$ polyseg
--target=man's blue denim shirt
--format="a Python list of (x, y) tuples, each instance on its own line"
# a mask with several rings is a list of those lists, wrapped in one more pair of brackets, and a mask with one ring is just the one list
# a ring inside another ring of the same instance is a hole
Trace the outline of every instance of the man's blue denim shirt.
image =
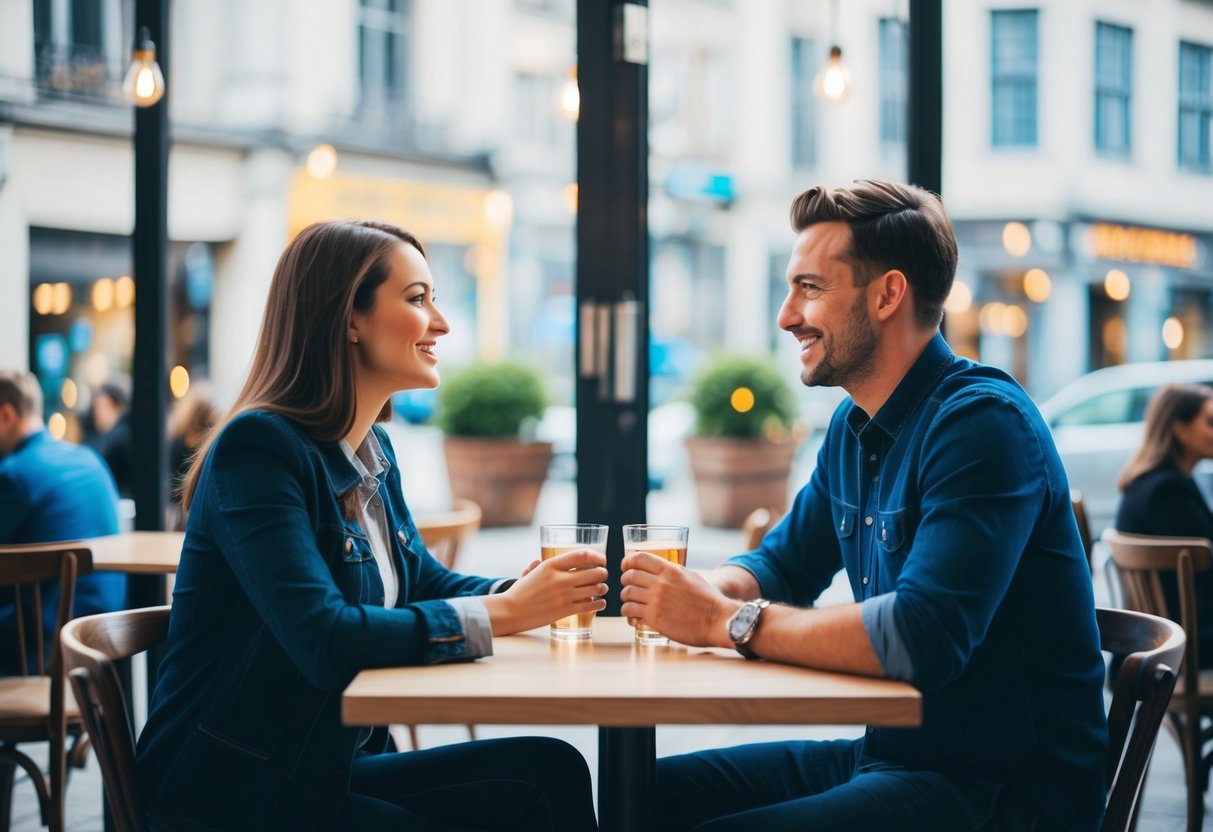
[(1025, 800), (1070, 829), (1096, 829), (1104, 805), (1107, 730), (1101, 690), (1103, 671), (1090, 576), (1070, 504), (1067, 481), (1049, 431), (1026, 392), (1006, 373), (954, 356), (938, 333), (880, 410), (871, 418), (848, 399), (835, 413), (818, 456), (816, 469), (788, 514), (755, 551), (728, 561), (751, 571), (768, 599), (802, 606), (811, 604), (844, 567), (870, 638), (888, 676), (908, 680), (923, 692), (923, 725), (914, 729), (869, 728), (865, 738), (864, 763), (988, 776), (1008, 781)]

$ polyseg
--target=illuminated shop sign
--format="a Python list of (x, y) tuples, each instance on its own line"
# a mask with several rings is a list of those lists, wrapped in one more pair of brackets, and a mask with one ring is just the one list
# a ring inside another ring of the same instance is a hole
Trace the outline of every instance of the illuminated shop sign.
[(1204, 259), (1204, 247), (1195, 235), (1164, 230), (1104, 223), (1093, 223), (1089, 230), (1089, 251), (1092, 257), (1107, 260), (1154, 264), (1189, 269), (1198, 268)]

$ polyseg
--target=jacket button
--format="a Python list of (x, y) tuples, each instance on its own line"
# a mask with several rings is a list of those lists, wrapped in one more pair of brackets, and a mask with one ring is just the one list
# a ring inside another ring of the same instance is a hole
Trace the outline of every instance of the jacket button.
[(407, 538), (403, 530), (397, 532), (397, 535), (399, 540), (403, 543), (407, 542)]
[(869, 577), (867, 576), (863, 576), (862, 580), (862, 584), (866, 586), (867, 585), (869, 584)]
[(870, 516), (866, 516), (864, 519), (865, 525), (870, 526), (871, 526), (873, 522), (873, 518)]
[(353, 539), (347, 539), (346, 541), (345, 548), (346, 552), (351, 552), (353, 547)]

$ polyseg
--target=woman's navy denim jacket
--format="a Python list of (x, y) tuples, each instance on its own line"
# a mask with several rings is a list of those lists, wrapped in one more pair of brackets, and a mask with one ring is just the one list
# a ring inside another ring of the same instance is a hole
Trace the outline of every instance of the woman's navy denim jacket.
[(403, 500), (396, 458), (383, 431), (375, 429), (391, 467), (381, 490), (392, 535), (389, 542), (401, 584), (397, 608), (383, 609), (383, 584), (367, 538), (357, 521), (345, 518), (338, 498), (355, 486), (359, 477), (338, 443), (315, 442), (288, 418), (262, 410), (242, 414), (226, 426), (208, 454), (193, 498), (174, 595), (166, 652), (138, 750), (138, 773), (146, 811), (154, 830), (321, 829), (335, 816), (348, 789), (351, 763), (368, 733), (340, 723), (341, 693), (356, 673), (364, 668), (435, 663), (465, 658), (465, 635), (459, 614), (442, 598), (489, 593), (493, 580), (452, 574), (426, 552)]

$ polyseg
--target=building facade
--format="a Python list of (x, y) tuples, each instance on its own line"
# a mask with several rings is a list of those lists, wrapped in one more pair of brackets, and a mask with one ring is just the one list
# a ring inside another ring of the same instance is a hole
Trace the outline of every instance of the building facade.
[[(286, 240), (311, 220), (374, 215), (411, 227), (425, 240), (453, 335), (443, 347), (448, 367), (514, 352), (544, 368), (557, 402), (571, 398), (575, 250), (575, 2), (568, 0), (262, 0), (255, 3), (173, 0), (169, 43), (171, 360), (231, 397), (248, 364), (274, 262)], [(1011, 370), (1039, 398), (1089, 369), (1129, 360), (1207, 356), (1213, 283), (1210, 124), (1213, 113), (1213, 4), (1205, 0), (948, 0), (944, 4), (945, 86), (944, 196), (961, 244), (961, 267), (944, 328), (957, 350)], [(651, 310), (654, 405), (674, 395), (703, 356), (719, 348), (774, 353), (794, 372), (795, 345), (773, 327), (792, 241), (786, 213), (792, 195), (814, 183), (841, 185), (859, 178), (905, 179), (907, 0), (650, 0)], [(132, 1), (0, 0), (0, 339), (4, 362), (36, 368), (68, 434), (92, 384), (129, 368), (133, 327), (129, 235), (133, 220), (132, 115), (119, 90), (132, 30)], [(851, 77), (850, 95), (836, 104), (814, 94), (815, 81), (831, 46), (840, 46)]]

